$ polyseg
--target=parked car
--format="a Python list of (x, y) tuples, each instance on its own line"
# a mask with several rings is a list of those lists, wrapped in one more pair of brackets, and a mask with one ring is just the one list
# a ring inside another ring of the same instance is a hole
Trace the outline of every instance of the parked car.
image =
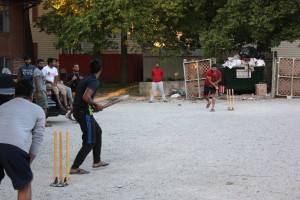
[[(17, 80), (17, 75), (4, 74), (0, 74), (0, 105), (8, 101), (14, 97), (15, 87)], [(48, 108), (48, 112), (47, 117), (52, 117), (60, 115), (66, 115), (67, 111), (68, 110), (62, 109), (61, 110), (55, 98), (53, 91), (47, 89), (47, 94)], [(35, 102), (35, 99), (32, 101)]]

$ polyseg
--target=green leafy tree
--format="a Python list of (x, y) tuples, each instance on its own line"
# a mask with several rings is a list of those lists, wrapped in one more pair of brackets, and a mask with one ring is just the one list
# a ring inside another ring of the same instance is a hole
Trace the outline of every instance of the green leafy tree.
[(299, 24), (300, 20), (300, 0), (292, 0), (288, 1), (282, 0), (255, 0), (251, 1), (243, 0), (228, 0), (227, 4), (218, 10), (210, 26), (206, 32), (204, 32), (202, 43), (204, 49), (207, 56), (214, 56), (226, 50), (229, 51), (234, 51), (239, 49), (246, 44), (256, 44), (258, 49), (263, 51), (279, 45), (281, 41), (287, 40), (291, 42), (300, 38), (300, 28)]
[(65, 48), (81, 50), (80, 42), (89, 42), (94, 44), (93, 53), (94, 57), (98, 58), (102, 49), (103, 50), (110, 48), (115, 48), (116, 44), (110, 39), (116, 36), (110, 26), (109, 15), (111, 5), (109, 1), (104, 0), (95, 2), (90, 0), (61, 0), (59, 1), (47, 0), (44, 5), (45, 9), (49, 9), (50, 11), (40, 17), (37, 25), (41, 30), (49, 34), (54, 33), (57, 38), (57, 43), (54, 45), (58, 48)]
[[(94, 44), (93, 54), (96, 58), (102, 50), (116, 47), (116, 44), (110, 39), (121, 33), (121, 50), (122, 54), (121, 69), (122, 85), (126, 84), (127, 80), (127, 47), (128, 49), (127, 33), (130, 33), (130, 39), (136, 42), (142, 50), (149, 48), (154, 52), (174, 52), (178, 53), (182, 50), (190, 49), (195, 47), (200, 43), (192, 41), (189, 33), (183, 33), (179, 38), (180, 28), (180, 23), (185, 24), (179, 21), (184, 18), (185, 6), (186, 1), (176, 0), (169, 0), (165, 1), (161, 0), (150, 0), (146, 1), (140, 0), (113, 0), (109, 1), (103, 0), (94, 1), (90, 0), (49, 0), (45, 2), (45, 8), (50, 10), (50, 12), (41, 16), (37, 25), (43, 32), (56, 34), (57, 38), (56, 48), (67, 48), (80, 49), (81, 42), (90, 42)], [(197, 34), (195, 39), (198, 40)]]
[(122, 85), (127, 84), (127, 67), (128, 37), (137, 44), (140, 50), (145, 51), (157, 52), (162, 57), (188, 54), (192, 51), (201, 47), (201, 42), (211, 25), (218, 13), (218, 10), (226, 5), (227, 0), (149, 0), (96, 0), (48, 0), (44, 3), (46, 8), (51, 8), (50, 12), (40, 17), (38, 25), (43, 32), (56, 34), (57, 38), (56, 47), (79, 49), (81, 42), (90, 42), (94, 44), (93, 53), (95, 57), (99, 56), (101, 51), (110, 48), (114, 48), (118, 45), (110, 40), (118, 35), (121, 35), (121, 81)]

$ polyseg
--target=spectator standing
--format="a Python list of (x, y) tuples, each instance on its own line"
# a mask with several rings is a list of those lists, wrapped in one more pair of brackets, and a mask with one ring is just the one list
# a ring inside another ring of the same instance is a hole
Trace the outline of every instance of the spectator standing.
[(75, 97), (75, 93), (78, 85), (81, 79), (82, 80), (84, 76), (81, 72), (79, 72), (80, 67), (79, 69), (79, 64), (73, 64), (73, 68), (72, 66), (73, 72), (69, 74), (68, 73), (67, 80), (66, 86), (67, 84), (70, 88), (71, 86), (72, 92), (74, 95)]
[[(79, 72), (79, 64), (73, 64), (73, 68), (72, 66), (73, 72), (69, 74), (68, 73), (66, 85), (70, 87), (72, 91), (72, 97), (75, 97), (77, 87), (79, 84), (80, 80), (82, 80), (84, 76), (83, 74)], [(72, 116), (73, 112), (73, 109), (66, 114), (66, 117), (72, 120), (73, 120)]]
[(154, 98), (154, 94), (155, 94), (157, 88), (158, 88), (165, 103), (166, 102), (167, 102), (164, 91), (163, 83), (162, 78), (164, 73), (163, 69), (160, 68), (160, 63), (158, 62), (155, 63), (155, 69), (154, 67), (151, 71), (152, 79), (152, 91), (149, 103), (153, 103)]
[[(44, 66), (44, 60), (40, 59), (38, 60), (37, 61), (37, 67), (34, 71), (34, 80), (33, 78), (34, 84), (34, 90), (35, 100), (36, 104), (43, 108), (46, 118), (47, 116), (48, 104), (47, 100), (46, 89), (46, 80), (44, 75), (42, 72), (42, 70)], [(45, 122), (45, 127), (50, 127), (53, 126), (49, 123)]]
[(26, 56), (24, 58), (24, 64), (20, 66), (18, 70), (18, 74), (17, 79), (18, 81), (27, 79), (27, 81), (28, 79), (33, 86), (33, 74), (36, 67), (33, 65), (31, 65), (31, 58)]

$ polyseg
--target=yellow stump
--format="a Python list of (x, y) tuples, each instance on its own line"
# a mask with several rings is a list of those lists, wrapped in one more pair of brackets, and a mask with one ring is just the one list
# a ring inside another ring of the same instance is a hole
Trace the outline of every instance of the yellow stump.
[(62, 132), (60, 132), (59, 145), (60, 145), (59, 149), (60, 163), (59, 165), (60, 167), (59, 171), (60, 169), (59, 179), (60, 183), (63, 183), (63, 157), (62, 153), (63, 155), (63, 150), (62, 141), (63, 143), (62, 138), (63, 140), (62, 136)]
[(66, 183), (69, 184), (69, 172), (70, 166), (69, 162), (70, 164), (69, 159), (69, 149), (70, 145), (69, 140), (69, 132), (66, 132)]
[(228, 89), (226, 90), (227, 104), (228, 110), (234, 110), (234, 89)]
[(229, 101), (229, 89), (226, 89), (226, 94), (227, 100), (227, 104), (228, 110), (230, 106)]
[(234, 110), (234, 89), (232, 89), (232, 102), (231, 109)]
[(54, 132), (54, 153), (53, 160), (54, 158), (53, 162), (54, 160), (53, 173), (53, 179), (55, 182), (55, 180), (57, 176), (57, 170), (56, 172), (57, 166), (57, 132)]

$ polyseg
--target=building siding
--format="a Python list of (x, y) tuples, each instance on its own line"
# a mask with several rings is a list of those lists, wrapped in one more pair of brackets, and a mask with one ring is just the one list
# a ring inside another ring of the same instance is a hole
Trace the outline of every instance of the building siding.
[[(58, 58), (59, 54), (60, 51), (54, 47), (54, 43), (56, 42), (56, 38), (54, 34), (48, 35), (44, 32), (40, 32), (40, 29), (35, 27), (34, 26), (35, 23), (32, 22), (32, 8), (30, 11), (30, 17), (31, 27), (33, 42), (37, 44), (37, 59), (43, 59), (46, 61), (48, 57), (51, 57)], [(38, 16), (40, 16), (45, 13), (47, 12), (47, 11), (43, 9), (43, 4), (39, 4), (41, 5), (38, 5), (37, 12)]]
[[(121, 48), (121, 35), (119, 34), (114, 38), (111, 40), (117, 43), (117, 47), (116, 49), (110, 48), (102, 51), (101, 53), (104, 54), (120, 54)], [(142, 53), (140, 49), (138, 48), (137, 47), (136, 43), (130, 40), (130, 35), (128, 35), (128, 53), (131, 54), (140, 54)], [(92, 52), (93, 48), (93, 44), (91, 43), (86, 42), (82, 42), (81, 44), (82, 50), (83, 53), (90, 52)]]
[(295, 42), (291, 43), (286, 41), (282, 41), (280, 45), (277, 47), (272, 48), (271, 50), (277, 52), (277, 57), (294, 58), (300, 58), (300, 40), (296, 40)]

